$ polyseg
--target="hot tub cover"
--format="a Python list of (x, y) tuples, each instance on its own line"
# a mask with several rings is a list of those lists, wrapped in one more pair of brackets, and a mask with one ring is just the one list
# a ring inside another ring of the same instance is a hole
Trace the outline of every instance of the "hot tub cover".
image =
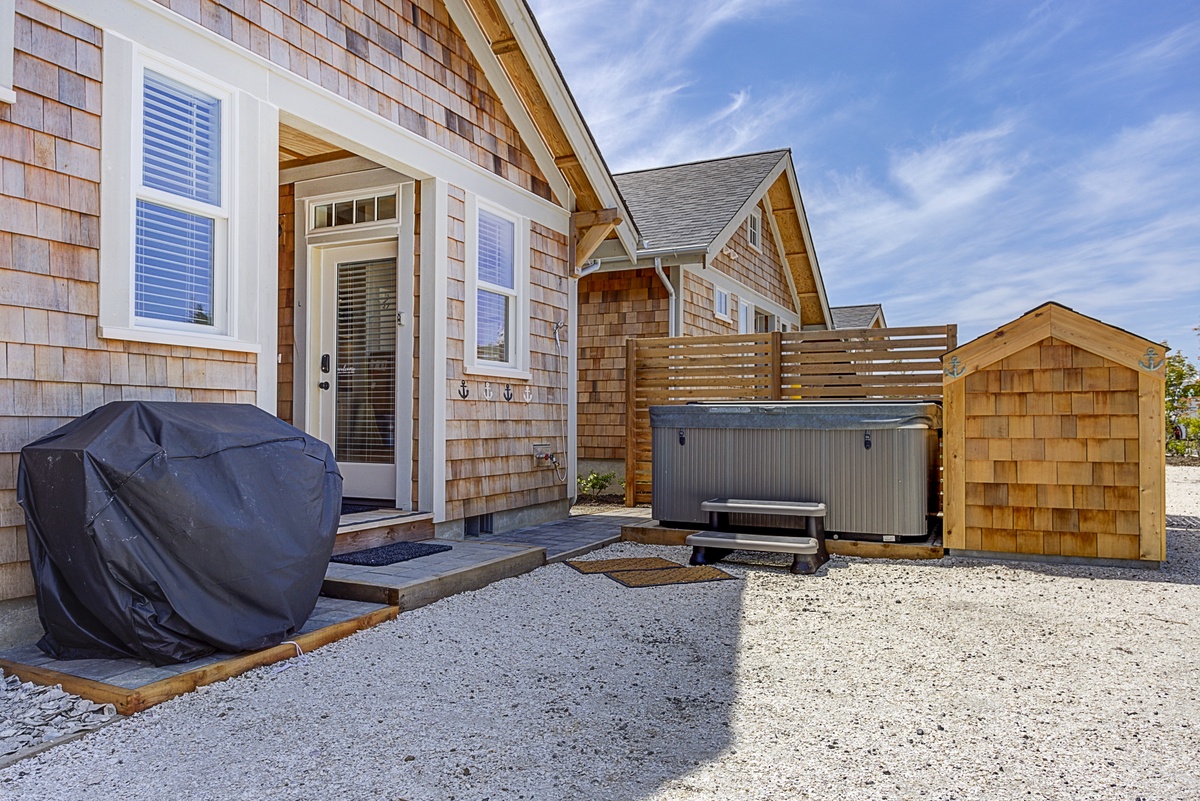
[(341, 478), (329, 446), (252, 405), (129, 401), (109, 403), (21, 449), (17, 499), (25, 511), (31, 561), (44, 636), (38, 646), (59, 659), (130, 657), (145, 659), (157, 665), (187, 661), (217, 650), (235, 652), (275, 645), (297, 632), (314, 609), (333, 546), (340, 514)]

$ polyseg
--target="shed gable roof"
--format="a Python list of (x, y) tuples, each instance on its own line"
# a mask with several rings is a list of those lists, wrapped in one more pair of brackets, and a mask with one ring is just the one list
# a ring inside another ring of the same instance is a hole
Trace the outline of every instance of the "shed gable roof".
[(942, 358), (944, 369), (944, 382), (948, 384), (986, 367), (1049, 337), (1053, 337), (1131, 369), (1165, 380), (1165, 346), (1077, 312), (1070, 308), (1054, 302), (1048, 302), (1012, 321), (945, 354)]

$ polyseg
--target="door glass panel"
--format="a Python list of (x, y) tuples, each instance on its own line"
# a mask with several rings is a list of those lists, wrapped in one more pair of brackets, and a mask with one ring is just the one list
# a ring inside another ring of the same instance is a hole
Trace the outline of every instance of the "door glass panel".
[(334, 451), (338, 461), (380, 464), (394, 464), (396, 333), (396, 260), (386, 259), (337, 264), (337, 360)]

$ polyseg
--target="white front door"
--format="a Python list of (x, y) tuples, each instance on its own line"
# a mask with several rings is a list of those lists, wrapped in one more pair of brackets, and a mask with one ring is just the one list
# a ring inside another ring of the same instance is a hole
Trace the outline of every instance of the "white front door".
[(397, 500), (397, 332), (401, 313), (397, 303), (397, 240), (383, 242), (326, 247), (319, 250), (317, 291), (318, 349), (310, 356), (309, 375), (315, 377), (318, 436), (332, 446), (344, 480), (343, 493), (345, 497)]

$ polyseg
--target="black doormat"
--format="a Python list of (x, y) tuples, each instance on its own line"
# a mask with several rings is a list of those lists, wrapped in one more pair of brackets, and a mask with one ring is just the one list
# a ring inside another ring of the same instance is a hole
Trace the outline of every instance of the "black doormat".
[(341, 515), (346, 515), (358, 513), (375, 511), (382, 508), (387, 508), (383, 505), (379, 504), (364, 503), (346, 502), (344, 501), (341, 506)]
[(447, 544), (420, 542), (400, 542), (365, 550), (337, 555), (331, 558), (331, 562), (363, 566), (384, 566), (452, 550), (452, 546)]
[(1166, 527), (1172, 529), (1200, 529), (1200, 517), (1183, 515), (1172, 515), (1168, 514), (1166, 517)]

